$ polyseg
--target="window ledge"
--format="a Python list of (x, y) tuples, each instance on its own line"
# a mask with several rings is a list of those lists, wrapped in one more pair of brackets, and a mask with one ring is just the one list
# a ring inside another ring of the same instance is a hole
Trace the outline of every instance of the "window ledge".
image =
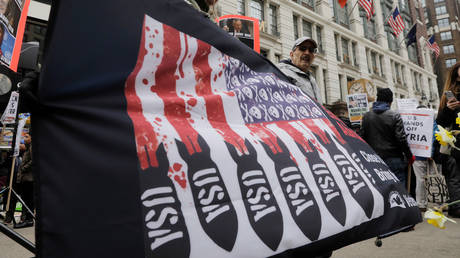
[(369, 76), (373, 79), (376, 79), (382, 81), (382, 82), (386, 82), (387, 81), (385, 77), (375, 74), (371, 74), (371, 76)]

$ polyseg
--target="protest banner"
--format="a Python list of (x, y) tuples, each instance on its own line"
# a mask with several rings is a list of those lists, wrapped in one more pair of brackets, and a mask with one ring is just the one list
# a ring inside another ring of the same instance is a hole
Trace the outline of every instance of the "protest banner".
[(419, 104), (418, 100), (414, 98), (405, 98), (403, 99), (396, 99), (397, 104), (398, 108), (398, 110), (413, 110), (417, 109), (417, 108)]
[(426, 109), (416, 109), (418, 110), (402, 111), (400, 114), (404, 125), (404, 129), (407, 135), (407, 139), (408, 143), (413, 155), (421, 157), (431, 157), (433, 138), (433, 133), (434, 111)]
[[(79, 1), (57, 1), (53, 7), (49, 27), (53, 34), (47, 39), (54, 50), (47, 53), (40, 80), (40, 104), (46, 108), (46, 112), (37, 112), (32, 120), (39, 181), (38, 257), (84, 257), (90, 254), (96, 257), (267, 257), (303, 246), (308, 254), (314, 255), (382, 234), (402, 229), (422, 221), (417, 205), (387, 166), (369, 146), (340, 120), (293, 85), (273, 64), (220, 28), (182, 0), (130, 1), (112, 0), (109, 5), (105, 2), (83, 0)], [(82, 48), (89, 40), (105, 47)], [(86, 19), (75, 19), (76, 13)]]
[(17, 69), (23, 38), (30, 0), (9, 0), (1, 2), (5, 4), (0, 4), (0, 63), (8, 67), (16, 73)]
[(364, 114), (369, 111), (368, 100), (367, 94), (363, 93), (359, 93), (361, 94), (357, 94), (347, 95), (347, 105), (349, 117), (351, 123), (360, 123)]
[(259, 21), (257, 18), (249, 17), (238, 15), (226, 15), (216, 19), (220, 27), (252, 49), (260, 54), (260, 44), (259, 25)]

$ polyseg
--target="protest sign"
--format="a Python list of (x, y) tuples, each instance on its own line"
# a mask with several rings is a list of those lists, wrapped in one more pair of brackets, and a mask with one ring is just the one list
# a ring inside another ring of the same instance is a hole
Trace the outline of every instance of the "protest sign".
[(396, 99), (398, 108), (398, 110), (415, 110), (418, 106), (419, 104), (417, 99), (413, 98), (406, 98), (404, 99)]
[(259, 25), (259, 21), (257, 18), (249, 17), (238, 15), (225, 15), (215, 20), (218, 22), (219, 26), (230, 34), (238, 39), (246, 45), (254, 50), (259, 53), (260, 51)]
[(416, 110), (412, 110), (409, 112), (404, 112), (400, 113), (401, 117), (403, 121), (405, 131), (407, 135), (407, 139), (408, 143), (413, 155), (421, 157), (431, 157), (433, 138), (433, 126), (434, 114), (433, 110), (423, 109), (418, 109)]
[(27, 120), (30, 116), (30, 114), (26, 113), (22, 113), (18, 115), (19, 120), (16, 134), (14, 151), (13, 156), (18, 157), (20, 152), (19, 147), (19, 146), (23, 137), (23, 130)]
[[(417, 204), (386, 165), (369, 146), (340, 120), (290, 82), (273, 64), (207, 19), (183, 0), (128, 1), (114, 0), (110, 2), (81, 0), (77, 1), (58, 1), (51, 18), (49, 43), (54, 49), (47, 54), (40, 79), (40, 101), (47, 111), (34, 113), (34, 139), (39, 177), (39, 242), (37, 256), (42, 257), (141, 257), (269, 257), (303, 246), (309, 255), (317, 254), (421, 222), (421, 216)], [(83, 48), (90, 38), (92, 42), (104, 42), (104, 47)], [(75, 14), (86, 18), (75, 20)]]
[(347, 95), (347, 104), (350, 122), (353, 123), (360, 123), (364, 114), (369, 110), (367, 94), (363, 93), (361, 93), (357, 94)]
[(0, 60), (1, 64), (5, 65), (15, 72), (16, 72), (22, 45), (24, 31), (30, 0), (10, 0), (1, 2), (4, 4), (0, 4)]
[(18, 110), (19, 93), (16, 91), (12, 91), (14, 92), (11, 92), (10, 98), (6, 108), (0, 119), (1, 123), (5, 125), (6, 124), (14, 124), (16, 120), (17, 108)]

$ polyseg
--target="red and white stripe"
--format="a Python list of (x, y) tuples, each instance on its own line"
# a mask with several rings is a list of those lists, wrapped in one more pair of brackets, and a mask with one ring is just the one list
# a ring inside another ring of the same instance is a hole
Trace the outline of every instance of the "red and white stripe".
[(404, 30), (405, 26), (405, 25), (402, 18), (399, 12), (395, 19), (394, 16), (395, 15), (390, 15), (390, 17), (388, 20), (388, 22), (392, 29), (396, 37)]
[(371, 18), (374, 13), (373, 4), (373, 0), (359, 0), (358, 2), (361, 7), (366, 11), (366, 13), (368, 20)]

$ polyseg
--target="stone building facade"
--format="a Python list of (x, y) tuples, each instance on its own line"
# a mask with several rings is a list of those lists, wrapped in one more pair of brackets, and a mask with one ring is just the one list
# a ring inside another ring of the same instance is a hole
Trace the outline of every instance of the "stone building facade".
[(437, 82), (439, 88), (439, 92), (441, 92), (445, 81), (448, 69), (456, 63), (460, 61), (460, 26), (458, 22), (459, 17), (460, 3), (458, 0), (422, 0), (421, 3), (425, 10), (425, 21), (427, 29), (429, 35), (435, 35), (435, 40), (440, 48), (440, 55), (434, 63), (434, 72), (438, 75)]
[[(320, 87), (323, 100), (327, 105), (339, 100), (345, 100), (347, 93), (347, 82), (363, 78), (370, 80), (377, 87), (390, 87), (395, 93), (395, 98), (417, 98), (421, 103), (437, 108), (439, 102), (436, 78), (433, 70), (430, 52), (425, 46), (426, 32), (424, 25), (423, 10), (422, 6), (418, 1), (410, 0), (374, 0), (375, 15), (368, 21), (365, 12), (359, 5), (354, 6), (357, 0), (349, 0), (345, 8), (340, 8), (336, 0), (220, 0), (218, 9), (222, 15), (237, 14), (258, 18), (262, 24), (260, 33), (261, 53), (275, 63), (284, 58), (288, 58), (294, 41), (297, 37), (310, 36), (319, 43), (319, 51), (313, 65), (313, 71)], [(398, 6), (406, 24), (405, 35), (413, 24), (417, 24), (417, 43), (406, 48), (401, 34), (396, 39), (391, 31), (386, 19), (395, 6)]]

